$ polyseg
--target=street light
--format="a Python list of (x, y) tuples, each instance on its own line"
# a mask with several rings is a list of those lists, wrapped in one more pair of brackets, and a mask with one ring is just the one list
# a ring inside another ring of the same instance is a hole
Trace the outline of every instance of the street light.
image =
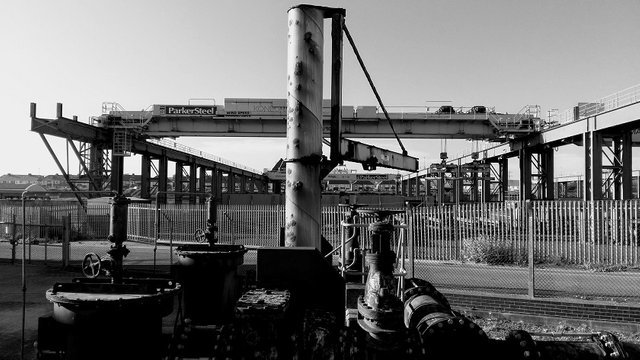
[(42, 188), (35, 184), (30, 184), (23, 192), (21, 196), (22, 204), (22, 262), (21, 266), (22, 286), (22, 318), (21, 341), (21, 359), (24, 359), (25, 328), (26, 308), (26, 271), (25, 267), (26, 249), (26, 212), (25, 203), (27, 194), (35, 188), (40, 189)]

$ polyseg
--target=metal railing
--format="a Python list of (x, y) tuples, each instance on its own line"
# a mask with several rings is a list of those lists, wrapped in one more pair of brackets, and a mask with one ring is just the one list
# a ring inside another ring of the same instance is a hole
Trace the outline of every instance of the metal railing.
[(262, 174), (262, 171), (248, 167), (244, 165), (201, 151), (165, 138), (159, 139), (147, 139), (147, 142), (173, 149), (186, 153), (204, 158), (210, 160), (233, 167), (260, 175)]
[[(558, 263), (575, 265), (640, 266), (640, 200), (604, 200), (591, 202), (579, 201), (532, 201), (531, 214), (527, 214), (522, 202), (489, 203), (417, 208), (412, 212), (412, 236), (415, 240), (416, 260), (453, 261), (478, 261), (473, 252), (482, 246), (494, 247), (504, 258), (503, 263), (520, 264), (526, 252), (527, 234), (526, 217), (532, 215), (535, 255), (538, 262)], [(76, 202), (28, 201), (23, 220), (19, 201), (0, 201), (0, 234), (7, 242), (14, 238), (22, 239), (21, 226), (24, 221), (28, 229), (27, 238), (57, 242), (61, 237), (63, 217), (71, 216), (72, 240), (106, 240), (109, 229), (109, 204), (91, 204), (85, 213)], [(280, 228), (284, 226), (284, 205), (218, 205), (219, 242), (261, 246), (277, 246), (279, 242)], [(203, 204), (159, 204), (161, 214), (157, 237), (161, 243), (171, 240), (177, 244), (195, 241), (194, 232), (207, 226), (207, 207)], [(129, 206), (128, 241), (153, 244), (156, 237), (156, 205), (136, 203)], [(337, 206), (325, 206), (322, 210), (322, 234), (334, 247), (340, 245), (340, 224), (345, 218), (345, 210)], [(406, 215), (397, 215), (398, 222), (407, 222)], [(363, 232), (361, 242), (369, 241), (367, 233)], [(371, 220), (367, 217), (361, 217), (363, 225)]]
[(578, 117), (576, 120), (576, 114), (574, 109), (569, 109), (552, 116), (548, 119), (551, 126), (558, 125), (582, 119), (588, 117), (598, 115), (602, 113), (610, 111), (629, 105), (640, 102), (640, 84), (639, 84), (604, 97), (595, 101), (587, 103), (582, 103), (578, 105)]
[[(394, 223), (410, 225), (406, 238), (412, 250), (403, 257), (415, 265), (416, 276), (423, 276), (443, 288), (505, 292), (524, 294), (535, 289), (542, 296), (616, 297), (640, 301), (640, 295), (636, 290), (640, 283), (640, 200), (602, 200), (598, 201), (550, 201), (493, 203), (446, 206), (419, 207), (394, 216)], [(62, 216), (72, 215), (71, 260), (78, 262), (91, 249), (108, 245), (105, 241), (108, 234), (109, 206), (105, 204), (88, 206), (86, 215), (77, 203), (59, 204), (32, 201), (28, 203), (24, 220), (17, 202), (0, 201), (0, 230), (4, 236), (0, 241), (0, 256), (8, 258), (23, 242), (35, 259), (48, 259), (52, 262), (60, 261), (60, 247), (55, 237), (49, 241), (46, 234), (57, 234), (62, 223)], [(178, 245), (197, 241), (194, 236), (195, 230), (206, 228), (207, 204), (159, 205), (135, 203), (129, 206), (128, 240), (136, 250), (132, 251), (133, 261), (150, 263), (155, 253), (149, 250), (159, 244), (164, 263), (171, 262), (172, 248), (163, 245)], [(219, 242), (258, 246), (278, 246), (285, 216), (283, 205), (218, 205), (217, 212)], [(336, 249), (342, 245), (341, 223), (345, 220), (347, 210), (337, 206), (325, 206), (322, 210), (322, 234)], [(362, 229), (359, 240), (363, 249), (372, 247), (369, 232)], [(365, 228), (374, 218), (369, 216), (361, 216), (355, 225)], [(26, 220), (27, 241), (22, 241), (21, 225)], [(536, 273), (536, 285), (527, 284), (527, 276)], [(402, 239), (395, 237), (392, 245), (395, 249)], [(103, 242), (82, 241), (92, 237)], [(87, 236), (92, 231), (97, 236)]]

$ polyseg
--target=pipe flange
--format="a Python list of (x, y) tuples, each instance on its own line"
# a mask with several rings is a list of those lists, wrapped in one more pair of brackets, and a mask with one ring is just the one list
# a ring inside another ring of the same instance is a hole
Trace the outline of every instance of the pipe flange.
[[(364, 322), (367, 326), (362, 328), (366, 331), (372, 333), (397, 332), (398, 330), (403, 328), (402, 319), (402, 307), (400, 306), (392, 308), (380, 309), (374, 309), (365, 303), (363, 295), (358, 297), (358, 312), (362, 315)], [(363, 324), (359, 321), (361, 328)]]

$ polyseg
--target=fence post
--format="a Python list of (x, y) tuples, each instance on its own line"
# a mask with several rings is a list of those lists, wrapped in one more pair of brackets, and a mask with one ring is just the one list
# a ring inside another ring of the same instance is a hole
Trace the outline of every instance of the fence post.
[[(31, 264), (31, 257), (32, 253), (31, 249), (32, 237), (32, 215), (33, 209), (30, 209), (29, 216), (29, 220), (28, 231), (29, 235), (28, 250), (28, 263)], [(23, 236), (23, 246), (26, 246), (24, 241), (26, 241), (26, 237)]]
[(63, 228), (62, 251), (62, 264), (63, 270), (69, 266), (70, 246), (71, 223), (71, 219), (70, 215), (66, 215), (68, 216), (63, 216)]
[(415, 260), (414, 241), (414, 228), (413, 209), (411, 204), (407, 203), (407, 223), (408, 227), (406, 230), (406, 237), (405, 241), (407, 241), (409, 257), (409, 262), (410, 278), (415, 278), (415, 265), (414, 258)]
[[(160, 211), (158, 199), (159, 197), (159, 192), (156, 196), (155, 206), (154, 217), (154, 230), (155, 234), (154, 249), (154, 257), (153, 270), (155, 274), (156, 264), (156, 259), (157, 245), (159, 240), (160, 228)], [(172, 265), (171, 261), (170, 263), (170, 267)]]
[(525, 209), (527, 216), (527, 229), (528, 265), (528, 296), (533, 299), (535, 296), (535, 277), (534, 254), (534, 217), (533, 208), (531, 200), (527, 200), (525, 204)]
[[(15, 219), (17, 218), (15, 214), (12, 214), (12, 238), (11, 242), (12, 246), (12, 254), (11, 261), (13, 265), (15, 263), (16, 249), (17, 244), (16, 237), (17, 220)], [(24, 233), (23, 236), (24, 238)]]

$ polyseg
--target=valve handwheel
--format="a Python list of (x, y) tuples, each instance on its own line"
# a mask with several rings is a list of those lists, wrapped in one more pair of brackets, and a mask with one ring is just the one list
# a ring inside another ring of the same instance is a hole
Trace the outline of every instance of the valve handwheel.
[(206, 241), (205, 232), (201, 229), (197, 229), (194, 233), (194, 237), (196, 241), (202, 243)]
[(101, 269), (101, 260), (99, 256), (94, 253), (89, 253), (85, 255), (82, 264), (82, 271), (84, 275), (88, 278), (95, 278), (99, 276)]

